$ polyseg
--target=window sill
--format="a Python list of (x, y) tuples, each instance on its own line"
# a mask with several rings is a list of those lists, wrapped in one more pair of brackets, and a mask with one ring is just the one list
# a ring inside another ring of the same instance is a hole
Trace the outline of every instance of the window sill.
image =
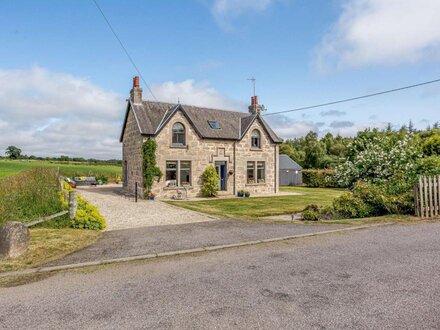
[(179, 149), (188, 149), (188, 146), (186, 145), (170, 145), (170, 148)]
[(186, 189), (193, 189), (193, 186), (171, 186), (169, 187), (164, 187), (163, 190), (171, 190)]
[(250, 150), (253, 151), (262, 151), (262, 148), (251, 147)]
[(267, 184), (265, 183), (249, 183), (245, 184), (245, 186), (264, 186)]

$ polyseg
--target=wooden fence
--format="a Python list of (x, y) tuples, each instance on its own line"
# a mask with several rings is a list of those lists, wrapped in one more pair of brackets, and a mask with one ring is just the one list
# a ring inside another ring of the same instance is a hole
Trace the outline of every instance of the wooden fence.
[(415, 207), (416, 215), (423, 218), (432, 218), (440, 216), (440, 176), (421, 176), (415, 186)]

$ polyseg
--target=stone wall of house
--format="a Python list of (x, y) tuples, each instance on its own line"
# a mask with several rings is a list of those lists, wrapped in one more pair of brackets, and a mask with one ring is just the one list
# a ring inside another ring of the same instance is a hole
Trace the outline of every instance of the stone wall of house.
[[(212, 139), (201, 139), (181, 112), (177, 112), (155, 139), (157, 143), (157, 164), (163, 173), (162, 179), (155, 183), (152, 190), (161, 198), (171, 198), (179, 193), (175, 187), (170, 187), (166, 179), (166, 161), (191, 161), (191, 186), (186, 189), (179, 189), (184, 196), (192, 197), (201, 196), (201, 175), (208, 165), (214, 165), (216, 161), (225, 161), (227, 165), (227, 179), (226, 186), (227, 190), (218, 194), (234, 195), (240, 189), (249, 191), (253, 194), (273, 193), (278, 192), (278, 145), (272, 143), (270, 139), (259, 122), (255, 122), (241, 141), (220, 140)], [(247, 179), (247, 161), (265, 161), (265, 178), (264, 182), (248, 184)], [(185, 125), (186, 147), (172, 147), (172, 127), (177, 121)], [(261, 150), (251, 150), (251, 132), (257, 128), (261, 134)], [(126, 157), (133, 157), (137, 153), (133, 150), (133, 154)], [(234, 190), (234, 179), (238, 184)]]
[(142, 197), (143, 191), (142, 164), (142, 156), (141, 151), (143, 139), (139, 131), (137, 123), (132, 110), (130, 110), (128, 116), (123, 138), (122, 150), (123, 162), (123, 189), (134, 195), (135, 189), (135, 183), (138, 182), (138, 195)]
[[(249, 129), (241, 141), (237, 141), (236, 150), (237, 155), (236, 160), (237, 174), (236, 172), (237, 190), (244, 190), (248, 191), (252, 194), (259, 194), (278, 193), (279, 171), (278, 172), (279, 155), (278, 145), (273, 143), (268, 135), (259, 121), (255, 121)], [(247, 178), (247, 161), (257, 162), (262, 160), (265, 164), (265, 175), (264, 182), (260, 182), (248, 183)], [(261, 149), (255, 149), (251, 148), (251, 135), (254, 129), (260, 131), (261, 141)]]

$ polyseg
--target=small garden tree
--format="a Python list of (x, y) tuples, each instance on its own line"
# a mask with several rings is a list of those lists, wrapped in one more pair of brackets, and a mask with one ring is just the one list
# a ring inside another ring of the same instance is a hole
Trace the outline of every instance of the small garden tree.
[(201, 178), (202, 180), (202, 191), (203, 195), (207, 197), (211, 197), (216, 196), (219, 188), (219, 176), (214, 166), (210, 165), (205, 170), (202, 174)]

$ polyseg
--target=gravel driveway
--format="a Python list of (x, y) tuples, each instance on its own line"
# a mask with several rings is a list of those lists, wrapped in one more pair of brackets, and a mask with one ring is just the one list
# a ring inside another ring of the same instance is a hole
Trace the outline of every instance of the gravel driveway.
[(100, 212), (107, 219), (107, 231), (142, 227), (153, 226), (181, 224), (208, 221), (215, 218), (208, 216), (192, 211), (176, 207), (156, 200), (152, 201), (139, 200), (136, 204), (133, 199), (124, 198), (121, 194), (121, 185), (109, 185), (94, 187), (79, 187), (77, 190), (80, 195), (94, 205), (98, 207)]

